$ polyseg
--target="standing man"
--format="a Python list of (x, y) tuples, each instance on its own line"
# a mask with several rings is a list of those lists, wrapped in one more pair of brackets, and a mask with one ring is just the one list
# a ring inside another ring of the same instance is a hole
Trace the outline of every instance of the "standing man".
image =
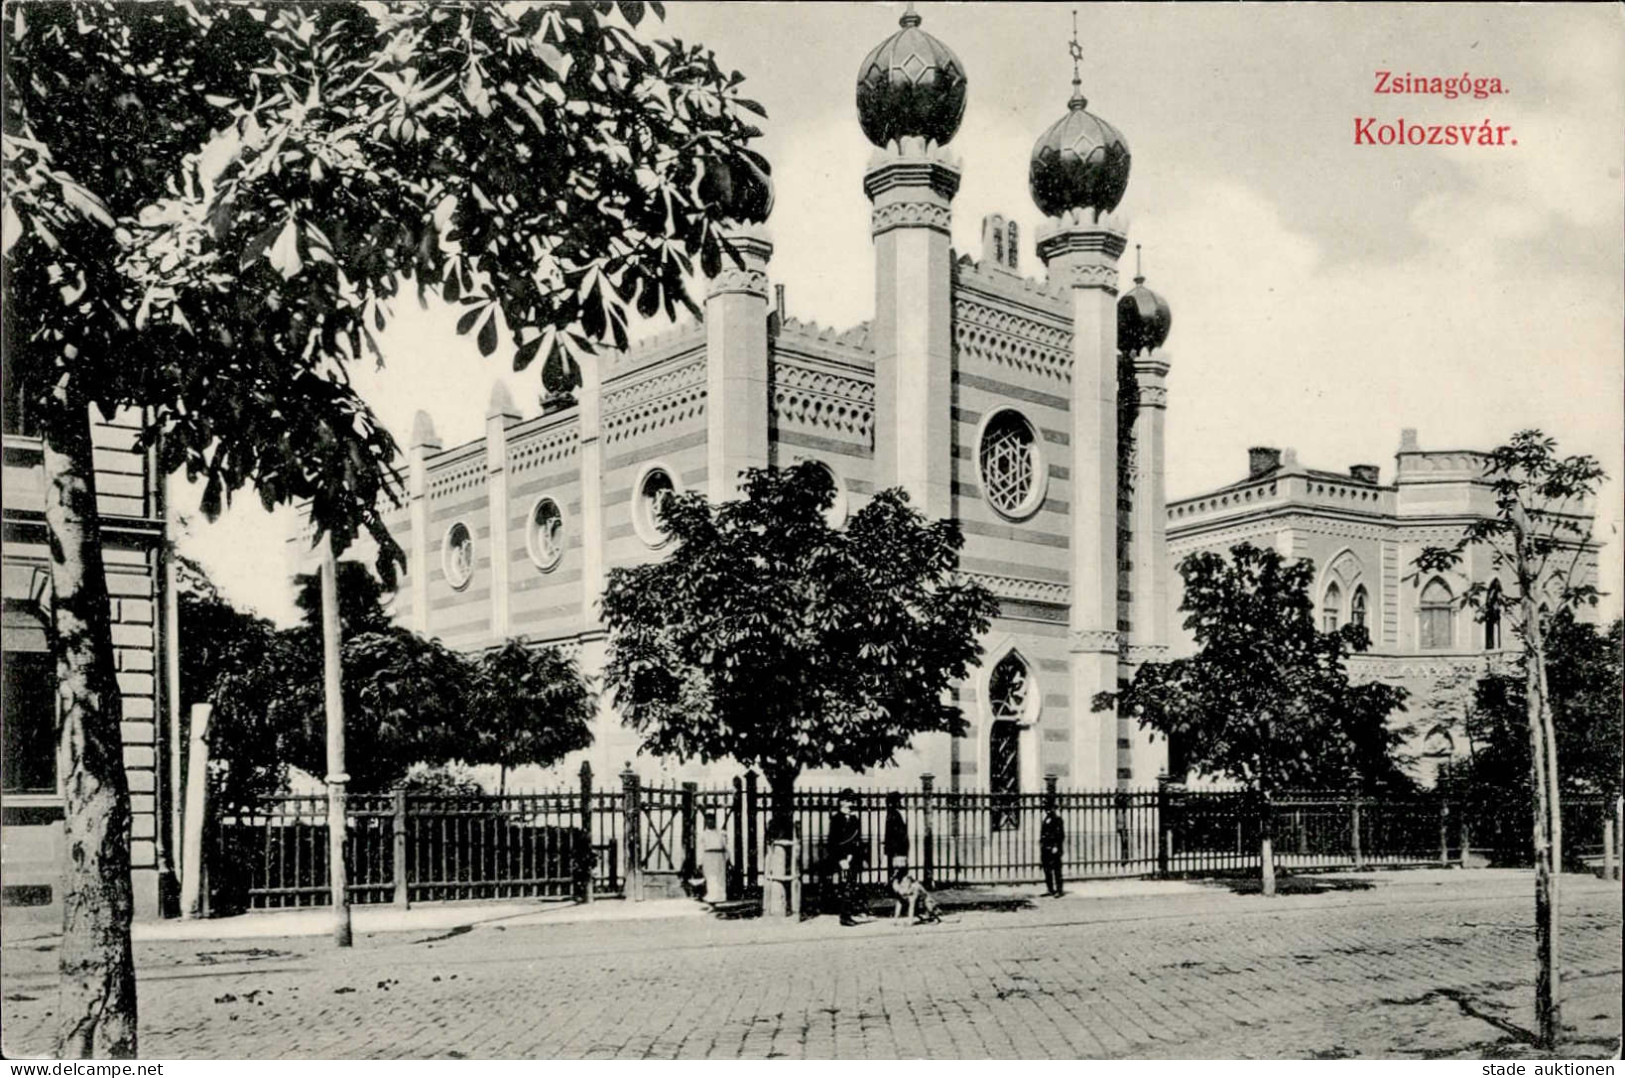
[(1045, 811), (1040, 830), (1040, 844), (1041, 862), (1047, 893), (1051, 897), (1059, 897), (1063, 894), (1062, 883), (1062, 849), (1064, 841), (1064, 824), (1058, 812), (1055, 800), (1051, 797), (1046, 799)]
[(836, 886), (841, 926), (857, 925), (854, 914), (857, 904), (857, 874), (862, 861), (864, 844), (860, 823), (856, 815), (857, 797), (849, 787), (842, 790), (837, 799), (837, 811), (831, 818), (828, 832), (829, 856), (836, 869)]

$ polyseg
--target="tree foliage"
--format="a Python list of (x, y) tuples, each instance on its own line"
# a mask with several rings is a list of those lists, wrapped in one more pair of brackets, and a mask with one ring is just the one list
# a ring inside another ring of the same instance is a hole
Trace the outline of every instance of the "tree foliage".
[(662, 504), (659, 520), (675, 546), (669, 556), (655, 563), (611, 570), (602, 608), (612, 635), (604, 678), (628, 724), (644, 735), (644, 751), (706, 761), (728, 758), (762, 769), (776, 793), (788, 793), (802, 769), (819, 767), (868, 768), (885, 765), (922, 732), (965, 733), (966, 722), (945, 694), (981, 655), (978, 640), (998, 611), (989, 592), (956, 576), (962, 537), (955, 520), (927, 522), (898, 490), (881, 491), (839, 531), (826, 520), (835, 495), (826, 471), (811, 462), (786, 469), (752, 469), (745, 474), (744, 497), (712, 507), (700, 493), (676, 495)]
[(1390, 714), (1403, 709), (1405, 690), (1381, 683), (1350, 683), (1346, 659), (1370, 644), (1364, 627), (1350, 624), (1331, 634), (1317, 630), (1310, 588), (1314, 579), (1314, 564), (1244, 543), (1232, 548), (1229, 557), (1208, 551), (1190, 555), (1177, 566), (1186, 584), (1181, 611), (1199, 649), (1193, 657), (1142, 665), (1124, 690), (1095, 697), (1096, 711), (1116, 704), (1120, 713), (1178, 742), (1192, 770), (1226, 776), (1264, 793), (1300, 786), (1344, 786), (1356, 780), (1368, 787), (1407, 783), (1392, 752), (1407, 734), (1404, 727), (1389, 724)]
[(469, 763), (498, 765), (503, 789), (508, 771), (525, 764), (550, 765), (573, 751), (589, 748), (592, 742), (591, 722), (597, 703), (576, 663), (554, 648), (533, 649), (513, 639), (484, 655), (473, 665), (468, 706), (473, 745), (461, 738), (455, 755)]
[(463, 305), (458, 327), (491, 355), (506, 324), (519, 370), (542, 357), (550, 385), (568, 389), (596, 341), (624, 346), (630, 309), (649, 315), (694, 306), (685, 288), (696, 258), (713, 273), (729, 250), (717, 226), (737, 210), (742, 177), (765, 183), (768, 164), (747, 146), (760, 133), (744, 117), (762, 110), (700, 44), (645, 41), (634, 29), (659, 5), (590, 3), (131, 5), (85, 2), (14, 6), (7, 15), (5, 145), (8, 355), (37, 399), (64, 378), (105, 411), (126, 405), (152, 409), (149, 436), (161, 432), (164, 470), (181, 467), (206, 484), (205, 511), (249, 483), (267, 506), (309, 498), (319, 534), (332, 528), (340, 551), (358, 527), (369, 529), (389, 563), (400, 555), (377, 513), (398, 490), (394, 442), (349, 385), (344, 366), (369, 355), (404, 286)]

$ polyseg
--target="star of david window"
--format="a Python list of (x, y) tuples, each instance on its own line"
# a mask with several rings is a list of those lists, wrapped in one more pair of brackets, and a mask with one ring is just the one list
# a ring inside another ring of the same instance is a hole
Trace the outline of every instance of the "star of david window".
[(459, 590), (467, 586), (472, 577), (474, 565), (474, 542), (469, 528), (461, 522), (456, 522), (448, 529), (443, 544), (442, 567), (448, 582), (453, 588)]
[(1006, 409), (993, 416), (983, 431), (979, 454), (979, 463), (984, 494), (990, 505), (1003, 516), (1020, 519), (1036, 511), (1043, 498), (1043, 474), (1036, 433), (1031, 424), (1017, 411)]
[(533, 562), (542, 570), (550, 570), (559, 563), (563, 553), (563, 515), (558, 505), (552, 498), (541, 498), (532, 509), (528, 537), (528, 549)]

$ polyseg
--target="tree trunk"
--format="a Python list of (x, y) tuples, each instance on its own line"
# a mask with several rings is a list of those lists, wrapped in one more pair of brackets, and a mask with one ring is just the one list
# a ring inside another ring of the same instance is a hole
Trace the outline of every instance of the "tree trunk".
[(72, 395), (56, 404), (46, 428), (43, 459), (47, 486), (45, 517), (51, 560), (55, 660), (60, 717), (58, 768), (64, 799), (64, 849), (61, 886), (63, 917), (56, 1053), (63, 1058), (134, 1058), (137, 1052), (137, 1008), (130, 930), (133, 907), (130, 840), (131, 804), (122, 755), (122, 707), (115, 675), (107, 588), (97, 510), (89, 410), (85, 402)]
[(1558, 873), (1560, 866), (1554, 846), (1557, 790), (1555, 750), (1549, 717), (1546, 713), (1543, 626), (1535, 593), (1538, 583), (1530, 569), (1529, 524), (1523, 509), (1515, 504), (1511, 513), (1523, 622), (1526, 709), (1531, 745), (1532, 829), (1535, 869), (1535, 909), (1537, 954), (1536, 1007), (1538, 1044), (1545, 1049), (1555, 1048), (1561, 1027), (1560, 1002), (1560, 973), (1557, 950), (1558, 926)]
[(1275, 867), (1273, 857), (1273, 808), (1271, 794), (1267, 788), (1261, 791), (1260, 816), (1260, 850), (1261, 894), (1265, 897), (1273, 897), (1276, 893)]
[(763, 764), (763, 772), (769, 783), (771, 802), (767, 837), (770, 841), (793, 838), (794, 822), (794, 785), (800, 771), (796, 768), (778, 767)]

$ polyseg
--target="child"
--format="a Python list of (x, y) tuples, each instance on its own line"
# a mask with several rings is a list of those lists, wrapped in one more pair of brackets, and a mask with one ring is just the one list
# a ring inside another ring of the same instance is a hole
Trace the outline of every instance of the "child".
[(906, 902), (909, 915), (918, 923), (932, 923), (941, 921), (940, 908), (928, 890), (914, 876), (906, 865), (896, 865), (892, 868), (890, 886), (895, 896), (894, 909), (894, 919), (901, 916)]

